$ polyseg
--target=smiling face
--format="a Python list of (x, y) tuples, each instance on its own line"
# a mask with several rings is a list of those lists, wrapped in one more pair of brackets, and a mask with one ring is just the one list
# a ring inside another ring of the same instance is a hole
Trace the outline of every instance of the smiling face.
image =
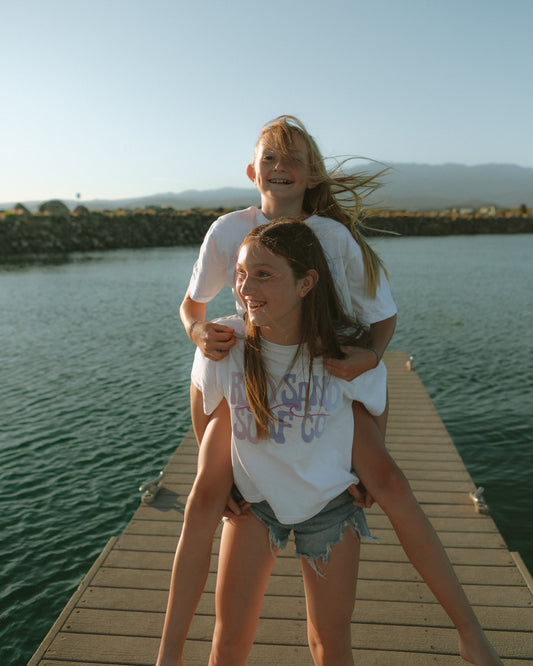
[(311, 179), (308, 150), (304, 139), (296, 133), (292, 140), (288, 155), (269, 143), (265, 138), (261, 139), (257, 146), (254, 164), (248, 166), (247, 174), (257, 187), (264, 203), (273, 202), (290, 204), (299, 211), (289, 211), (294, 215), (299, 215), (306, 190), (313, 186)]
[(302, 299), (316, 282), (314, 271), (310, 271), (302, 278), (296, 279), (287, 260), (283, 257), (275, 254), (258, 242), (249, 242), (240, 247), (236, 269), (236, 290), (246, 309), (250, 323), (260, 328), (262, 338), (271, 342), (283, 345), (291, 345), (300, 343)]

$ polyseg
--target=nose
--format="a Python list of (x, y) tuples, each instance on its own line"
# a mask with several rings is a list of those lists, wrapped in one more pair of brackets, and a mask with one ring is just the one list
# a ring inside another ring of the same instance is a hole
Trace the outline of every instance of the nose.
[(274, 165), (276, 170), (285, 170), (285, 160), (283, 156), (279, 155), (276, 160)]
[(237, 289), (240, 294), (244, 296), (252, 293), (253, 289), (252, 283), (248, 275), (240, 275), (237, 279)]
[(253, 287), (250, 280), (248, 276), (241, 278), (239, 287), (239, 291), (244, 295), (247, 295), (253, 292)]

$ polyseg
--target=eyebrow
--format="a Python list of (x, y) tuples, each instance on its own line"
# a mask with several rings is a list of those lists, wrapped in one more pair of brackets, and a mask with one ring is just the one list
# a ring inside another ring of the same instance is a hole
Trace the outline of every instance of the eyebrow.
[[(271, 270), (278, 270), (272, 265), (264, 262), (259, 264), (254, 264), (253, 267), (255, 269), (265, 268), (269, 268)], [(242, 268), (242, 264), (238, 262), (236, 262), (236, 269), (241, 268)]]
[[(294, 150), (290, 149), (291, 156), (295, 159), (300, 160), (304, 159), (306, 155), (306, 151), (299, 149)], [(263, 149), (263, 154), (269, 152), (282, 154), (283, 151), (275, 147), (266, 147), (266, 145)]]

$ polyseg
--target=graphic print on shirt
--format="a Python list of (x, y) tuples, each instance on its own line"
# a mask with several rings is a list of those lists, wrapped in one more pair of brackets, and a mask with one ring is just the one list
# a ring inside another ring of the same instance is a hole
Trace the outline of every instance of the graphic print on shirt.
[[(333, 412), (342, 399), (342, 392), (336, 381), (329, 375), (312, 375), (306, 415), (305, 411), (307, 390), (309, 382), (297, 377), (295, 373), (285, 374), (277, 388), (270, 381), (271, 411), (275, 420), (269, 422), (270, 438), (275, 443), (282, 444), (286, 443), (285, 430), (298, 428), (303, 441), (308, 443), (321, 438), (324, 433), (329, 414)], [(232, 412), (233, 432), (235, 439), (257, 443), (255, 418), (247, 400), (243, 373), (232, 371), (231, 375), (230, 392), (230, 404)]]

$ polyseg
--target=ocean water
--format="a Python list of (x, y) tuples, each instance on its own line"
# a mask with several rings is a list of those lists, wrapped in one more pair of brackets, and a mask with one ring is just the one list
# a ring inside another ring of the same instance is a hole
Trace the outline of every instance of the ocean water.
[[(169, 248), (41, 257), (0, 263), (0, 458), (2, 511), (0, 521), (0, 663), (13, 666), (26, 663), (109, 538), (121, 533), (139, 503), (138, 484), (158, 474), (189, 427), (188, 386), (193, 349), (179, 323), (178, 309), (198, 248)], [(403, 350), (414, 356), (417, 370), (477, 484), (485, 486), (485, 498), (510, 550), (518, 550), (533, 571), (533, 378), (532, 235), (431, 238), (385, 238), (373, 242), (387, 266), (399, 312), (398, 328), (390, 348)], [(229, 291), (210, 308), (210, 317), (232, 312), (232, 300)]]

